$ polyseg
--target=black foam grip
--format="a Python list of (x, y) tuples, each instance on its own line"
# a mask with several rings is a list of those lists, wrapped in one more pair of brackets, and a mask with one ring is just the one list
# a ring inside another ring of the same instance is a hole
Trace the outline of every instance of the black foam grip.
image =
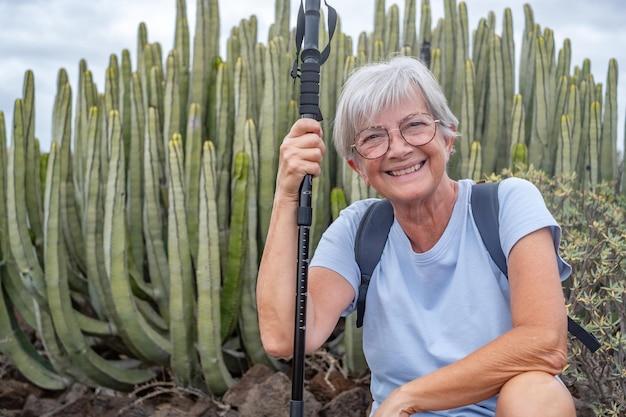
[(319, 72), (306, 72), (302, 71), (300, 78), (302, 83), (312, 82), (317, 83), (319, 84), (320, 80), (320, 76)]
[(300, 103), (302, 104), (306, 104), (319, 105), (319, 95), (317, 94), (301, 94), (300, 99)]
[(306, 83), (301, 83), (301, 93), (308, 93), (319, 94), (319, 83), (311, 82), (304, 82)]

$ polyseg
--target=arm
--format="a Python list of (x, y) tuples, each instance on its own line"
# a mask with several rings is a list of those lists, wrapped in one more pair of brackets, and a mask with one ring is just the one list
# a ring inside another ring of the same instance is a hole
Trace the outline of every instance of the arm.
[[(294, 334), (297, 248), (297, 231), (296, 216), (300, 183), (305, 174), (320, 175), (320, 163), (324, 150), (319, 123), (309, 119), (300, 119), (294, 125), (281, 146), (275, 198), (266, 242), (259, 268), (256, 295), (261, 339), (265, 349), (270, 355), (287, 358), (292, 355)], [(331, 333), (339, 318), (342, 309), (349, 304), (354, 294), (352, 287), (335, 272), (321, 268), (311, 268), (309, 274), (307, 305), (306, 352), (312, 352), (321, 346)]]
[[(412, 381), (396, 389), (382, 405), (394, 410), (401, 410), (410, 414), (427, 410), (439, 410), (453, 408), (481, 401), (495, 395), (510, 378), (527, 371), (541, 371), (557, 375), (566, 364), (567, 338), (566, 312), (557, 267), (555, 251), (550, 229), (543, 228), (525, 236), (514, 245), (509, 256), (509, 277), (513, 326), (511, 330), (462, 359), (425, 376)], [(394, 415), (381, 410), (376, 416)]]

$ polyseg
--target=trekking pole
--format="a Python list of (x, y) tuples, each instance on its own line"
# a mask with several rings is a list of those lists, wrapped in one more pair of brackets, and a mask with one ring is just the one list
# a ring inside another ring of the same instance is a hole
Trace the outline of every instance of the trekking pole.
[[(301, 0), (296, 33), (296, 40), (297, 56), (291, 71), (291, 76), (295, 79), (298, 75), (301, 79), (299, 112), (301, 118), (310, 118), (321, 122), (322, 116), (319, 106), (319, 95), (320, 67), (328, 58), (330, 42), (336, 25), (336, 12), (326, 3), (329, 9), (329, 44), (321, 54), (318, 47), (319, 36), (320, 0), (307, 0), (304, 8)], [(309, 255), (309, 234), (312, 221), (312, 176), (308, 173), (303, 179), (300, 186), (297, 214), (298, 236), (298, 255), (296, 277), (296, 309), (294, 335), (294, 343), (292, 369), (292, 395), (290, 403), (290, 417), (304, 417), (304, 403), (303, 399), (306, 319), (306, 310)], [(298, 59), (301, 59), (301, 69), (297, 68)], [(301, 44), (303, 49), (300, 55)]]

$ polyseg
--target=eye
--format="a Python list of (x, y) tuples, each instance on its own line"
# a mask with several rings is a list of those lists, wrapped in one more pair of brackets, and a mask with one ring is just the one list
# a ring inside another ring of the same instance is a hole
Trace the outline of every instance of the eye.
[(372, 134), (368, 134), (364, 139), (365, 141), (378, 139), (382, 137), (382, 134), (380, 133), (370, 133)]
[(414, 120), (407, 122), (406, 127), (418, 127), (426, 125), (426, 124), (424, 121), (420, 120)]
[(377, 142), (384, 139), (386, 136), (386, 132), (382, 131), (365, 131), (367, 132), (363, 132), (359, 140), (361, 144), (369, 143), (373, 142)]

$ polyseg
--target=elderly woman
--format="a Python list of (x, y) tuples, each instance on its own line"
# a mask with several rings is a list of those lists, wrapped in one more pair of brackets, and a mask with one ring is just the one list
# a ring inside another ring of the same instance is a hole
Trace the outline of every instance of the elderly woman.
[[(557, 376), (566, 364), (566, 313), (560, 280), (566, 279), (572, 270), (558, 255), (560, 228), (545, 206), (541, 194), (531, 183), (517, 178), (504, 179), (499, 186), (500, 236), (508, 267), (508, 280), (494, 265), (475, 226), (470, 207), (471, 180), (454, 181), (446, 174), (446, 165), (455, 146), (457, 122), (432, 74), (417, 60), (399, 56), (390, 61), (361, 67), (346, 82), (337, 108), (334, 132), (336, 150), (359, 176), (392, 204), (395, 218), (384, 251), (369, 285), (363, 331), (363, 349), (371, 372), (372, 412), (373, 417), (435, 416), (562, 417), (575, 416), (574, 401)], [(299, 186), (304, 174), (318, 175), (325, 148), (320, 124), (310, 119), (297, 120), (281, 145), (279, 169), (270, 227), (258, 275), (257, 300), (262, 342), (270, 355), (286, 358), (292, 356), (293, 344), (297, 237), (296, 214)], [(361, 277), (354, 256), (355, 232), (364, 213), (374, 198), (351, 204), (325, 232), (310, 264), (307, 309), (306, 352), (313, 352), (326, 341), (341, 317), (354, 311)]]

